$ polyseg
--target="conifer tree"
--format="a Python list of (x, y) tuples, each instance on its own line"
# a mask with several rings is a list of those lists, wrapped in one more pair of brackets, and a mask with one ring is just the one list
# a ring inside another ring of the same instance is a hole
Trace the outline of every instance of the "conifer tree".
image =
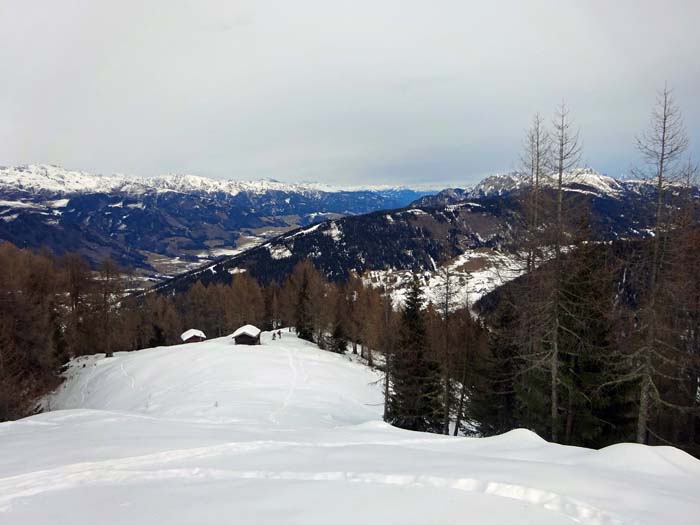
[(330, 335), (328, 346), (328, 350), (337, 353), (346, 353), (348, 342), (348, 338), (346, 326), (347, 322), (347, 302), (344, 290), (339, 286), (331, 284), (328, 296), (328, 306), (331, 312), (329, 329)]
[(291, 286), (294, 291), (293, 299), (293, 323), (298, 337), (311, 341), (313, 341), (313, 323), (311, 313), (311, 284), (310, 271), (306, 263), (302, 262), (297, 265), (289, 279)]
[[(488, 314), (489, 329), (486, 347), (483, 351), (475, 353), (471, 366), (473, 371), (468, 390), (468, 402), (465, 408), (466, 418), (470, 424), (462, 429), (465, 433), (488, 436), (504, 432), (522, 425), (517, 417), (519, 405), (523, 392), (518, 388), (530, 384), (519, 369), (523, 362), (517, 358), (522, 350), (517, 338), (513, 336), (513, 331), (519, 330), (520, 322), (519, 316), (524, 313), (516, 299), (523, 296), (514, 284), (504, 290), (495, 292), (496, 304), (495, 310)], [(546, 401), (538, 409), (546, 414), (547, 410)], [(535, 430), (534, 425), (528, 424), (528, 428)]]
[(400, 335), (396, 350), (391, 358), (391, 387), (386, 420), (395, 426), (406, 429), (439, 433), (443, 431), (444, 413), (439, 367), (437, 363), (428, 359), (427, 353), (428, 345), (423, 307), (423, 299), (418, 278), (415, 274), (401, 313)]
[(659, 438), (659, 433), (652, 430), (651, 425), (655, 412), (662, 408), (683, 411), (691, 408), (685, 403), (675, 402), (665, 391), (665, 384), (670, 382), (677, 387), (682, 386), (686, 377), (685, 362), (687, 358), (682, 340), (686, 335), (674, 329), (673, 305), (676, 299), (671, 294), (669, 239), (671, 228), (673, 207), (669, 206), (669, 187), (672, 182), (678, 182), (682, 174), (681, 158), (688, 144), (681, 113), (670, 90), (666, 86), (659, 95), (652, 113), (648, 131), (637, 140), (637, 146), (644, 160), (647, 169), (641, 172), (655, 183), (657, 192), (650, 257), (646, 258), (644, 271), (639, 272), (639, 304), (627, 322), (630, 336), (625, 339), (626, 351), (619, 355), (621, 366), (617, 383), (630, 382), (638, 386), (638, 398), (636, 442), (647, 444), (652, 436)]

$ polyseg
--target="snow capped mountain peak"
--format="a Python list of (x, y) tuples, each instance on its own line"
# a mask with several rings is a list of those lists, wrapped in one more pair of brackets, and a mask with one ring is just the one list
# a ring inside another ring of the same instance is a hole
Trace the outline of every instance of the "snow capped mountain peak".
[(336, 186), (312, 182), (294, 183), (287, 183), (270, 178), (246, 181), (229, 179), (217, 179), (197, 175), (172, 173), (145, 177), (119, 174), (105, 175), (69, 170), (53, 165), (22, 165), (13, 167), (0, 166), (0, 188), (36, 193), (67, 194), (81, 193), (110, 192), (137, 194), (156, 192), (205, 193), (220, 193), (234, 195), (241, 193), (261, 194), (274, 191), (309, 195), (313, 194), (342, 192), (407, 190), (409, 187), (388, 185), (374, 186)]
[(7, 187), (35, 193), (64, 193), (117, 192), (133, 194), (152, 192), (183, 192), (226, 193), (234, 195), (245, 191), (259, 193), (272, 190), (283, 191), (305, 191), (302, 186), (264, 180), (254, 181), (243, 181), (216, 179), (189, 174), (167, 174), (145, 177), (118, 174), (110, 175), (102, 175), (70, 170), (50, 165), (25, 165), (14, 167), (0, 167), (0, 187)]
[[(569, 191), (578, 191), (610, 196), (617, 196), (624, 188), (619, 181), (609, 176), (602, 174), (591, 168), (576, 168), (563, 173), (563, 183)], [(504, 173), (488, 176), (471, 189), (469, 193), (472, 198), (491, 196), (497, 196), (518, 191), (530, 186), (531, 182), (530, 174), (518, 171)], [(556, 184), (556, 174), (547, 174), (541, 181), (542, 186), (551, 187)]]
[(611, 195), (616, 195), (623, 190), (623, 186), (619, 181), (612, 177), (602, 174), (591, 168), (576, 168), (564, 174), (564, 184), (570, 187), (577, 185), (585, 186), (594, 189), (602, 194)]
[(116, 177), (107, 177), (80, 171), (74, 171), (51, 165), (22, 165), (14, 167), (0, 167), (0, 186), (31, 192), (64, 193), (78, 193), (107, 190), (113, 186)]
[(525, 186), (529, 185), (529, 179), (525, 173), (519, 172), (509, 172), (488, 176), (472, 187), (469, 193), (471, 197), (497, 196), (505, 193), (509, 193), (520, 189)]

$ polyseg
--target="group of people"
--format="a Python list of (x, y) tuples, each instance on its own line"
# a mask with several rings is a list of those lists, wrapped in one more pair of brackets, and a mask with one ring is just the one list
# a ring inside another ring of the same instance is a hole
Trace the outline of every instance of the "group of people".
[(272, 334), (272, 340), (281, 339), (282, 335), (282, 331), (280, 330), (276, 331), (277, 332), (273, 331)]

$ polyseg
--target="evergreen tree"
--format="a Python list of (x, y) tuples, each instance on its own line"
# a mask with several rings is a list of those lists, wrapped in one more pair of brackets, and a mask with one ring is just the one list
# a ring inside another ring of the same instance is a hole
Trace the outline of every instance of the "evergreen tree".
[(311, 318), (310, 307), (311, 300), (310, 293), (310, 281), (308, 272), (302, 269), (301, 276), (297, 292), (296, 298), (294, 323), (298, 337), (311, 341), (313, 341), (313, 326)]
[(422, 294), (417, 276), (414, 276), (401, 316), (400, 335), (396, 350), (391, 360), (391, 386), (387, 409), (387, 421), (398, 427), (413, 430), (439, 433), (443, 432), (444, 411), (439, 364), (434, 361), (429, 360), (426, 354), (428, 345), (424, 315)]
[(488, 436), (498, 434), (518, 427), (517, 412), (516, 382), (518, 375), (516, 371), (518, 348), (509, 332), (516, 327), (517, 307), (511, 298), (505, 298), (500, 301), (496, 311), (490, 318), (490, 330), (485, 352), (476, 353), (472, 366), (473, 371), (470, 378), (468, 393), (468, 401), (465, 407), (466, 424), (460, 429), (467, 434), (474, 434), (480, 436)]
[(329, 292), (326, 301), (328, 304), (325, 306), (330, 309), (330, 318), (329, 327), (330, 336), (327, 345), (327, 349), (336, 353), (343, 353), (347, 352), (348, 336), (346, 327), (347, 323), (348, 304), (344, 289), (336, 285), (330, 285), (328, 288)]
[(347, 343), (348, 345), (347, 337), (341, 323), (336, 323), (332, 330), (331, 337), (328, 349), (333, 352), (338, 353), (345, 353), (347, 350)]

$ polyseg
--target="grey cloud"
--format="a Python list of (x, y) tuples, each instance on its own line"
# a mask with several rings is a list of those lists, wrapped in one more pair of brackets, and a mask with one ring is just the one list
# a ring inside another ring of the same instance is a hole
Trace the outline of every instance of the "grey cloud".
[(696, 26), (700, 9), (697, 1), (532, 1), (526, 2), (298, 1), (176, 2), (166, 1), (0, 1), (0, 70), (0, 164), (47, 162), (82, 170), (151, 174), (176, 171), (219, 177), (248, 178), (271, 177), (283, 180), (318, 180), (331, 183), (467, 183), (486, 173), (517, 168), (521, 136), (535, 110), (547, 115), (563, 97), (567, 100), (585, 141), (585, 159), (591, 166), (614, 175), (624, 173), (635, 161), (634, 136), (645, 126), (655, 92), (666, 80), (675, 87), (694, 146), (700, 144), (700, 63), (697, 59)]

